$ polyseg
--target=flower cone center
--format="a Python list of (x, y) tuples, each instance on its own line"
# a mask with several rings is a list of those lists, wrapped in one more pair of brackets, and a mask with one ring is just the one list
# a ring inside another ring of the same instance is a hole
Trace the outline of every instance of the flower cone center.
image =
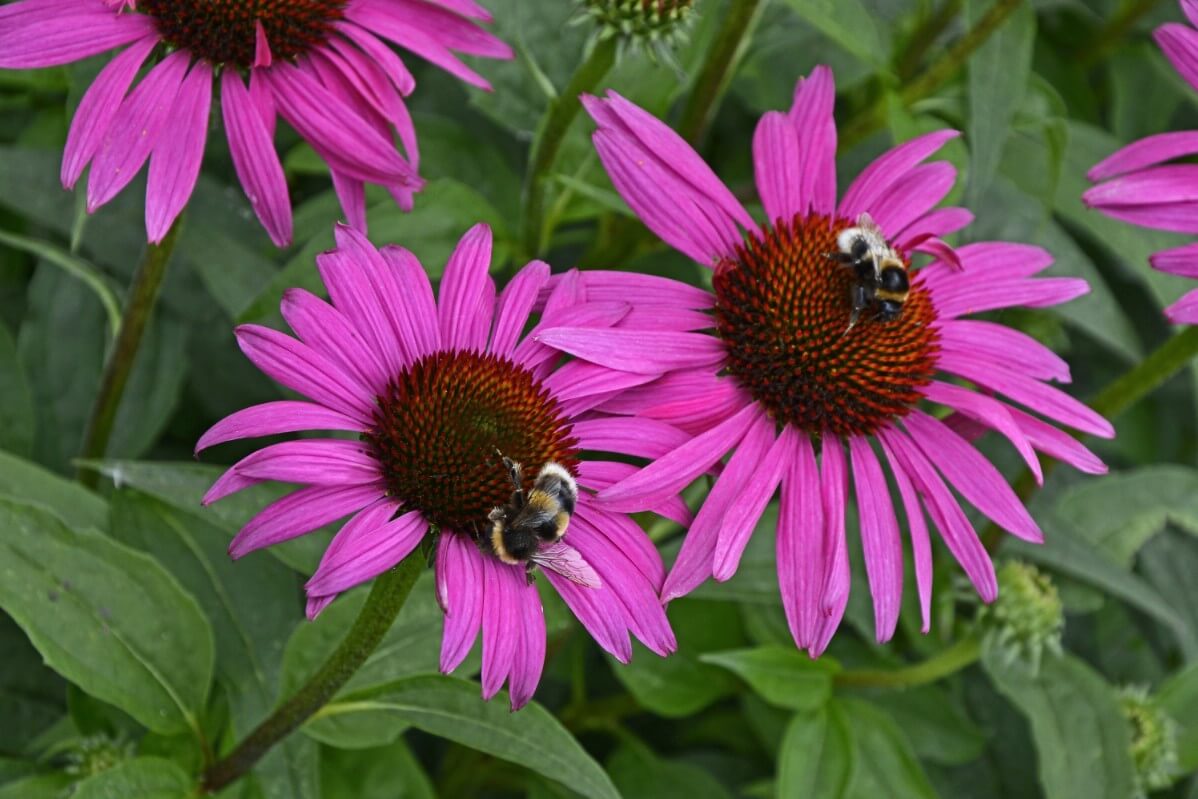
[(577, 441), (571, 434), (571, 427), (554, 398), (529, 371), (502, 357), (471, 352), (442, 352), (422, 358), (398, 377), (381, 400), (373, 428), (365, 437), (375, 448), (390, 494), (402, 500), (406, 508), (420, 510), (434, 525), (469, 533), (474, 525), (484, 528), (489, 510), (509, 500), (513, 486), (496, 450), (524, 466), (524, 487), (527, 491), (545, 462), (555, 460), (572, 472), (577, 472)]
[(938, 336), (930, 324), (936, 317), (932, 302), (918, 275), (912, 277), (910, 293), (899, 318), (882, 323), (872, 309), (866, 310), (853, 328), (848, 330), (852, 304), (850, 293), (856, 279), (852, 271), (826, 256), (837, 251), (836, 234), (852, 222), (813, 215), (781, 223), (758, 236), (752, 235), (737, 249), (736, 260), (728, 259), (717, 265), (714, 277), (716, 326), (729, 351), (727, 370), (761, 403), (779, 424), (789, 423), (812, 435), (827, 431), (840, 436), (872, 433), (889, 420), (906, 415), (920, 399), (935, 370)]
[(139, 0), (136, 9), (153, 17), (161, 37), (171, 46), (183, 49), (214, 64), (234, 64), (243, 68), (253, 66), (256, 49), (256, 23), (261, 22), (274, 59), (293, 59), (327, 38), (335, 21), (342, 18), (348, 0)]

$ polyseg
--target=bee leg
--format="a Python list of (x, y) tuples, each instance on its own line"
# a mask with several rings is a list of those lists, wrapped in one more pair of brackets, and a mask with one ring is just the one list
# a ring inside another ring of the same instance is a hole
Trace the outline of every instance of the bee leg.
[(531, 585), (534, 583), (536, 575), (536, 564), (531, 561), (527, 561), (525, 569), (527, 585)]
[(857, 261), (851, 254), (837, 251), (825, 253), (825, 257), (836, 262), (845, 267), (850, 268), (854, 268)]
[(842, 336), (848, 333), (859, 321), (862, 313), (869, 305), (867, 287), (862, 285), (854, 285), (851, 290), (852, 308), (848, 325)]

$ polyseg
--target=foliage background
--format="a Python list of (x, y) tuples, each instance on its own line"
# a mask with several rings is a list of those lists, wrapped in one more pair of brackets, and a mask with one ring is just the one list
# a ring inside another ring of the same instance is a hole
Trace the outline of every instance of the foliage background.
[[(667, 661), (640, 650), (628, 668), (607, 659), (548, 593), (549, 660), (536, 703), (517, 714), (478, 699), (476, 655), (452, 678), (434, 677), (441, 623), (427, 575), (381, 648), (328, 710), (268, 757), (252, 777), (226, 791), (232, 797), (770, 797), (1126, 798), (1136, 791), (1132, 726), (1119, 711), (1118, 688), (1142, 685), (1174, 720), (1178, 755), (1164, 796), (1198, 798), (1198, 597), (1198, 409), (1193, 371), (1185, 370), (1117, 419), (1118, 438), (1092, 444), (1113, 468), (1109, 477), (1085, 479), (1058, 469), (1032, 502), (1049, 542), (1039, 549), (1004, 541), (1000, 554), (1033, 561), (1053, 577), (1067, 610), (1063, 657), (1048, 655), (1036, 676), (993, 656), (917, 688), (853, 685), (837, 672), (892, 671), (935, 657), (971, 635), (978, 608), (947, 558), (937, 557), (935, 629), (923, 637), (910, 600), (893, 644), (875, 646), (864, 578), (857, 579), (845, 625), (825, 658), (815, 664), (793, 651), (778, 598), (769, 512), (735, 579), (670, 605), (681, 649)], [(204, 173), (119, 418), (98, 496), (72, 483), (76, 455), (123, 290), (144, 245), (139, 184), (91, 218), (57, 180), (69, 114), (104, 58), (66, 68), (0, 76), (0, 609), (0, 797), (189, 796), (206, 747), (226, 749), (312, 672), (352, 620), (363, 591), (336, 602), (316, 624), (303, 621), (300, 586), (329, 536), (320, 533), (232, 564), (223, 552), (235, 529), (278, 488), (259, 488), (201, 511), (201, 491), (249, 445), (229, 444), (194, 462), (190, 451), (200, 433), (227, 412), (280, 395), (237, 351), (231, 327), (251, 320), (281, 327), (276, 305), (285, 286), (318, 287), (312, 256), (332, 244), (330, 222), (340, 214), (322, 163), (284, 127), (279, 133), (296, 211), (296, 245), (274, 250), (236, 185), (222, 135), (210, 135)], [(1090, 397), (1170, 336), (1159, 310), (1179, 296), (1185, 282), (1147, 269), (1147, 254), (1182, 239), (1109, 221), (1081, 206), (1085, 170), (1123, 143), (1162, 130), (1198, 127), (1195, 97), (1149, 39), (1153, 26), (1182, 17), (1172, 0), (1041, 0), (1020, 3), (1001, 28), (929, 94), (913, 98), (907, 90), (992, 4), (981, 0), (772, 0), (764, 10), (701, 149), (720, 175), (751, 197), (750, 136), (761, 112), (788, 106), (795, 79), (824, 62), (837, 74), (842, 182), (890, 144), (947, 124), (967, 134), (943, 151), (963, 175), (950, 201), (969, 204), (978, 220), (958, 241), (1000, 238), (1038, 243), (1056, 254), (1056, 273), (1086, 277), (1093, 293), (1057, 311), (1005, 313), (1002, 319), (1048, 342), (1072, 364), (1077, 396)], [(482, 219), (495, 228), (497, 280), (522, 263), (520, 195), (529, 144), (551, 96), (568, 81), (589, 36), (563, 0), (489, 0), (500, 35), (518, 48), (516, 62), (479, 64), (496, 92), (475, 92), (413, 58), (419, 86), (412, 101), (429, 186), (408, 216), (379, 194), (369, 210), (372, 239), (406, 245), (434, 273), (467, 227)], [(551, 263), (661, 272), (700, 284), (706, 272), (652, 242), (611, 189), (589, 145), (590, 121), (578, 120), (563, 150), (550, 192)], [(630, 52), (603, 84), (676, 121), (730, 2), (703, 0), (676, 69)], [(669, 557), (681, 531), (646, 517), (644, 524)], [(987, 438), (981, 445), (1016, 480), (1016, 457)]]

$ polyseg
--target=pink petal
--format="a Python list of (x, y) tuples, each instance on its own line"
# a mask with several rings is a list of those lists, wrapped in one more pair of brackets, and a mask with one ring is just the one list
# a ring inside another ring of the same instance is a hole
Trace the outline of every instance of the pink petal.
[(318, 405), (296, 401), (273, 401), (245, 408), (226, 417), (211, 427), (199, 440), (194, 447), (196, 453), (218, 444), (233, 440), (309, 430), (341, 430), (362, 433), (367, 427), (349, 416)]
[(110, 61), (98, 74), (82, 98), (72, 121), (65, 146), (61, 171), (61, 180), (64, 187), (72, 188), (99, 147), (128, 90), (146, 58), (158, 43), (157, 36), (146, 36), (133, 44)]
[(308, 486), (291, 493), (269, 505), (252, 518), (240, 531), (229, 546), (229, 555), (236, 559), (256, 550), (286, 541), (335, 521), (370, 504), (383, 495), (385, 488), (379, 485), (360, 485), (356, 486)]
[(943, 237), (967, 227), (974, 219), (974, 215), (967, 208), (947, 207), (934, 210), (916, 219), (894, 236), (895, 245), (901, 250), (910, 248), (915, 241), (928, 236)]
[(527, 583), (518, 587), (513, 596), (513, 607), (509, 612), (517, 620), (521, 639), (515, 650), (509, 678), (510, 707), (514, 711), (526, 705), (532, 698), (538, 685), (543, 669), (546, 650), (546, 628), (542, 604), (536, 586)]
[(221, 79), (221, 107), (234, 168), (255, 213), (276, 246), (287, 246), (292, 240), (292, 216), (285, 175), (273, 144), (271, 126), (262, 117), (256, 104), (235, 70), (224, 70)]
[(415, 81), (411, 73), (393, 49), (377, 39), (374, 35), (354, 24), (342, 20), (334, 23), (335, 29), (357, 45), (368, 59), (384, 71), (400, 93), (406, 97), (415, 89)]
[[(702, 393), (698, 392), (683, 399), (646, 408), (640, 413), (645, 417), (662, 421), (693, 435), (697, 435), (727, 419), (752, 400), (751, 396), (733, 380), (726, 377), (717, 378), (709, 373), (699, 373), (716, 381), (714, 387)], [(665, 391), (665, 382), (673, 375), (668, 375), (662, 380), (663, 396), (670, 396)], [(687, 373), (672, 373), (679, 376)]]
[(1190, 278), (1198, 279), (1198, 242), (1179, 247), (1165, 250), (1154, 253), (1149, 260), (1153, 268), (1163, 272)]
[(696, 437), (655, 461), (631, 477), (597, 495), (603, 505), (613, 510), (625, 510), (656, 504), (675, 494), (708, 469), (737, 444), (762, 411), (755, 404), (747, 406), (734, 416), (703, 434)]
[[(719, 581), (726, 581), (735, 574), (748, 541), (763, 513), (789, 466), (797, 445), (796, 438), (803, 437), (787, 424), (766, 453), (763, 462), (758, 464), (758, 471), (742, 486), (741, 490), (728, 505), (721, 522), (713, 557), (713, 577)], [(762, 419), (771, 437), (776, 423), (771, 417), (767, 416)]]
[(489, 351), (501, 355), (510, 355), (519, 339), (535, 304), (539, 293), (550, 277), (550, 267), (542, 261), (532, 261), (519, 271), (508, 284), (499, 297), (494, 330)]
[(411, 511), (389, 521), (393, 508), (384, 504), (384, 510), (368, 516), (365, 510), (344, 526), (334, 538), (312, 578), (304, 586), (309, 596), (335, 595), (379, 575), (396, 565), (414, 550), (428, 529), (428, 523), (420, 512)]
[(1082, 431), (1104, 438), (1113, 438), (1114, 429), (1111, 423), (1079, 401), (1052, 387), (1046, 385), (1015, 370), (1009, 370), (994, 364), (979, 364), (976, 360), (957, 356), (948, 352), (941, 352), (939, 364), (940, 368), (1004, 395), (1043, 415)]
[(1049, 278), (1033, 279), (1003, 276), (996, 277), (983, 287), (975, 281), (959, 281), (954, 285), (933, 293), (933, 301), (941, 318), (952, 318), (1015, 306), (1036, 307), (1051, 307), (1089, 293), (1090, 288), (1086, 280), (1075, 278)]
[[(232, 470), (238, 474), (258, 481), (267, 480), (318, 485), (363, 485), (381, 480), (380, 467), (369, 446), (359, 442), (336, 439), (311, 440), (287, 441), (265, 447), (250, 454), (233, 466)], [(223, 497), (224, 493), (217, 495), (215, 485), (203, 499), (205, 505)]]
[(461, 239), (448, 261), (439, 290), (439, 315), (442, 340), (447, 348), (453, 350), (485, 350), (492, 319), (493, 307), (481, 308), (489, 278), (488, 273), (492, 255), (492, 234), (489, 225), (481, 223), (471, 228)]
[(363, 181), (346, 175), (330, 167), (330, 173), (334, 189), (345, 215), (346, 224), (352, 229), (364, 233), (368, 231), (365, 191), (365, 185)]
[(827, 554), (818, 469), (808, 436), (799, 434), (788, 473), (783, 477), (776, 541), (778, 576), (783, 606), (791, 633), (798, 647), (807, 649), (815, 643), (817, 626), (822, 617), (822, 598)]
[(883, 428), (878, 435), (888, 446), (888, 453), (894, 456), (900, 466), (915, 484), (925, 500), (929, 512), (948, 548), (985, 601), (992, 602), (997, 595), (997, 582), (992, 562), (969, 521), (932, 466), (909, 439), (895, 428)]
[(921, 632), (926, 634), (930, 629), (933, 574), (933, 563), (930, 541), (922, 508), (910, 479), (904, 470), (900, 462), (888, 446), (886, 439), (882, 438), (879, 441), (885, 453), (900, 493), (903, 502), (911, 543), (917, 589), (921, 613)]
[(235, 331), (240, 348), (257, 367), (272, 379), (329, 408), (353, 419), (366, 429), (373, 423), (373, 398), (368, 388), (363, 386), (323, 356), (304, 344), (276, 331), (256, 325), (241, 325)]
[(798, 135), (801, 179), (798, 194), (798, 211), (827, 215), (833, 214), (836, 202), (836, 168), (837, 132), (833, 114), (835, 87), (832, 71), (829, 67), (821, 65), (815, 67), (807, 78), (800, 78), (795, 87), (794, 100), (788, 115)]
[(121, 104), (95, 156), (88, 178), (87, 207), (90, 214), (111, 199), (134, 178), (156, 144), (163, 128), (170, 118), (170, 112), (186, 72), (190, 56), (182, 51), (176, 51), (154, 67), (135, 89)]
[[(605, 461), (587, 460), (579, 463), (579, 484), (594, 491), (600, 491), (624, 479), (634, 473), (639, 468), (631, 464)], [(648, 510), (684, 526), (689, 526), (693, 520), (693, 515), (681, 497), (674, 496)]]
[(920, 136), (889, 150), (866, 167), (852, 183), (840, 203), (838, 215), (850, 219), (856, 219), (858, 215), (871, 209), (886, 193), (891, 187), (919, 163), (938, 150), (948, 141), (960, 135), (956, 130), (940, 130)]
[(145, 218), (150, 243), (160, 243), (190, 198), (198, 178), (206, 141), (212, 92), (212, 68), (206, 61), (197, 61), (181, 85), (162, 133), (151, 154), (148, 172)]
[(5, 6), (0, 22), (0, 69), (32, 69), (63, 65), (87, 58), (156, 33), (151, 20), (141, 14), (115, 14), (96, 3), (90, 9), (76, 1), (70, 3), (30, 0)]
[[(587, 302), (627, 301), (632, 296), (639, 302), (667, 305), (687, 309), (710, 309), (714, 303), (714, 295), (708, 291), (673, 279), (641, 273), (604, 270), (587, 270), (576, 278), (581, 284)], [(566, 275), (553, 275), (542, 290), (537, 305), (542, 306), (557, 283), (564, 279)]]
[(913, 410), (904, 420), (912, 439), (930, 461), (935, 464), (950, 483), (976, 508), (999, 525), (1016, 536), (1035, 543), (1043, 542), (1042, 533), (1020, 500), (997, 469), (975, 449), (940, 421), (918, 410)]
[(1015, 408), (1007, 407), (1008, 411), (1024, 435), (1034, 448), (1089, 474), (1105, 474), (1108, 470), (1107, 466), (1093, 453), (1072, 436), (1038, 419)]
[(855, 488), (866, 571), (874, 602), (876, 638), (880, 644), (893, 637), (901, 607), (903, 579), (903, 560), (901, 539), (886, 480), (879, 463), (866, 438), (852, 435), (849, 439), (850, 457)]
[(1161, 49), (1177, 71), (1192, 86), (1198, 87), (1198, 32), (1181, 24), (1169, 23), (1156, 28), (1154, 37)]
[(581, 498), (575, 514), (587, 524), (597, 536), (602, 537), (616, 551), (620, 552), (657, 592), (665, 578), (665, 569), (659, 552), (641, 527), (625, 514), (608, 512), (586, 498)]
[(933, 381), (923, 389), (925, 397), (931, 401), (945, 405), (1003, 434), (1018, 451), (1039, 484), (1043, 485), (1043, 475), (1040, 464), (1030, 443), (1012, 417), (1006, 405), (990, 397), (956, 385)]
[(1007, 326), (991, 322), (976, 320), (954, 320), (940, 325), (939, 332), (940, 344), (943, 349), (952, 351), (962, 357), (976, 357), (1000, 364), (1008, 368), (1018, 369), (1031, 378), (1069, 382), (1071, 378), (1068, 364), (1048, 348), (1028, 335)]
[(688, 442), (692, 437), (666, 424), (652, 420), (633, 418), (602, 417), (577, 421), (573, 424), (572, 433), (578, 440), (581, 449), (591, 452), (608, 452), (648, 458), (660, 458)]
[(438, 538), (438, 546), (435, 561), (438, 600), (444, 612), (444, 628), (440, 659), (440, 670), (444, 673), (452, 672), (468, 655), (482, 622), (482, 610), (484, 602), (484, 565), (489, 556), (483, 554), (463, 535), (444, 529)]
[(390, 298), (383, 293), (388, 288), (386, 263), (363, 234), (339, 223), (334, 230), (337, 249), (322, 253), (316, 257), (317, 267), (336, 309), (353, 325), (365, 346), (375, 352), (388, 376), (399, 374), (405, 363), (398, 338)]
[(1193, 324), (1198, 323), (1198, 291), (1191, 291), (1175, 303), (1167, 307), (1164, 312), (1166, 317), (1175, 324)]
[(1088, 180), (1095, 182), (1196, 153), (1198, 153), (1198, 131), (1179, 131), (1148, 136), (1122, 148), (1094, 166), (1087, 174)]
[(484, 601), (482, 611), (482, 693), (484, 700), (489, 700), (498, 692), (511, 673), (517, 648), (523, 645), (522, 620), (517, 614), (519, 603), (517, 592), (526, 586), (522, 585), (525, 581), (522, 569), (504, 564), (492, 557), (482, 557), (482, 577), (484, 585)]
[(822, 614), (815, 639), (808, 651), (812, 657), (818, 657), (826, 649), (842, 619), (847, 605), (851, 584), (851, 573), (845, 529), (845, 513), (847, 502), (847, 472), (844, 453), (840, 440), (825, 430), (821, 453), (822, 466), (820, 478), (824, 528), (825, 571), (821, 601)]
[(391, 287), (385, 294), (387, 302), (392, 306), (392, 320), (396, 327), (396, 337), (409, 363), (440, 349), (441, 342), (436, 303), (426, 272), (413, 254), (405, 249), (392, 245), (386, 245), (379, 251), (390, 268), (391, 283), (385, 284)]
[(582, 625), (601, 647), (622, 663), (627, 663), (631, 659), (632, 651), (624, 609), (613, 591), (608, 588), (593, 589), (581, 586), (549, 570), (544, 575)]
[(536, 341), (586, 360), (611, 368), (644, 374), (657, 374), (678, 369), (710, 367), (723, 363), (727, 354), (722, 341), (709, 334), (669, 331), (647, 331), (615, 328), (605, 330), (577, 327), (556, 327), (539, 331), (534, 337)]
[(759, 121), (753, 137), (753, 157), (756, 185), (770, 223), (781, 221), (788, 222), (805, 209), (801, 209), (801, 158), (797, 132), (787, 115), (772, 110), (763, 115)]
[(392, 375), (380, 359), (377, 350), (367, 347), (345, 316), (332, 306), (304, 289), (293, 288), (285, 290), (280, 306), (283, 318), (303, 342), (322, 354), (376, 394), (383, 394)]
[(956, 179), (956, 168), (948, 162), (934, 162), (913, 167), (868, 208), (876, 223), (894, 238), (894, 233), (903, 230), (928, 212), (945, 197), (952, 188)]
[(767, 482), (770, 495), (777, 483), (770, 468), (763, 476), (761, 465), (774, 444), (774, 423), (770, 417), (754, 408), (755, 413), (725, 468), (705, 500), (683, 542), (682, 547), (662, 589), (662, 601), (667, 602), (688, 593), (713, 574), (715, 552), (725, 523), (741, 524), (744, 519), (729, 519), (729, 510), (741, 492), (749, 487), (757, 497), (764, 487), (754, 483)]

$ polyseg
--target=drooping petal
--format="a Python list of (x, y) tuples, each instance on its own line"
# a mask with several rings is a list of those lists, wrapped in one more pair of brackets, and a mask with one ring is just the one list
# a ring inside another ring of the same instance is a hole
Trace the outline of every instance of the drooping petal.
[(1011, 415), (1007, 406), (991, 397), (951, 384), (934, 381), (923, 389), (925, 397), (931, 401), (941, 403), (1002, 433), (1018, 451), (1039, 484), (1043, 484), (1042, 469), (1030, 443)]
[(482, 557), (482, 578), (484, 586), (484, 599), (482, 611), (482, 693), (484, 700), (489, 700), (498, 692), (511, 673), (516, 656), (516, 649), (523, 645), (522, 619), (515, 613), (519, 600), (517, 592), (521, 590), (525, 581), (523, 570), (503, 563), (492, 557)]
[[(579, 484), (596, 492), (600, 491), (628, 477), (637, 471), (638, 467), (632, 464), (611, 461), (587, 460), (579, 463)], [(693, 515), (681, 497), (674, 496), (661, 503), (647, 509), (686, 528), (693, 522)]]
[(158, 42), (157, 36), (146, 36), (133, 44), (110, 61), (99, 73), (81, 99), (71, 124), (64, 150), (61, 173), (63, 187), (72, 188), (99, 147), (109, 127), (140, 68)]
[[(799, 435), (788, 424), (770, 447), (757, 471), (729, 504), (721, 522), (713, 559), (713, 577), (719, 581), (726, 581), (734, 575), (750, 537), (790, 464), (790, 460), (797, 445), (796, 440)], [(764, 420), (771, 434), (775, 423), (768, 415)]]
[(1095, 182), (1175, 159), (1181, 157), (1198, 153), (1198, 131), (1178, 131), (1148, 136), (1120, 149), (1090, 169), (1087, 175), (1088, 179)]
[(264, 120), (257, 105), (235, 70), (223, 70), (221, 80), (221, 107), (234, 169), (255, 213), (276, 246), (286, 246), (292, 241), (292, 215), (285, 174), (273, 143), (272, 125)]
[(1175, 303), (1165, 308), (1165, 315), (1170, 321), (1176, 324), (1193, 324), (1198, 323), (1198, 290), (1188, 293)]
[(903, 582), (903, 560), (901, 539), (887, 484), (880, 465), (867, 439), (861, 436), (851, 436), (849, 440), (850, 458), (860, 523), (865, 565), (875, 611), (876, 638), (879, 643), (887, 641), (893, 636), (900, 612)]
[(379, 512), (362, 511), (341, 529), (325, 552), (318, 569), (304, 587), (309, 596), (335, 595), (375, 577), (396, 565), (414, 550), (428, 529), (428, 523), (419, 512), (408, 512), (395, 519), (389, 520), (395, 509), (385, 502)]
[(901, 463), (889, 447), (886, 438), (880, 438), (879, 442), (883, 449), (898, 488), (904, 507), (912, 550), (916, 583), (921, 613), (921, 632), (926, 633), (930, 630), (933, 569), (931, 546), (923, 511), (912, 483)]
[(1159, 251), (1150, 256), (1150, 263), (1154, 269), (1164, 272), (1190, 278), (1198, 279), (1198, 242), (1183, 246)]
[(1154, 37), (1163, 52), (1181, 76), (1194, 87), (1198, 88), (1198, 31), (1178, 23), (1168, 23), (1156, 29)]
[(812, 657), (818, 657), (826, 649), (842, 619), (848, 602), (851, 585), (851, 573), (845, 527), (848, 481), (844, 450), (838, 438), (825, 430), (821, 452), (821, 468), (820, 481), (824, 527), (825, 567), (821, 600), (821, 612), (815, 639), (808, 651)]
[(978, 357), (1024, 371), (1029, 377), (1068, 383), (1071, 379), (1069, 366), (1061, 357), (1033, 338), (1011, 327), (981, 320), (954, 320), (939, 326), (941, 347), (955, 352), (964, 357)]
[(776, 541), (778, 576), (783, 606), (792, 636), (798, 648), (807, 649), (815, 643), (818, 623), (822, 617), (822, 601), (827, 555), (819, 475), (812, 446), (807, 436), (799, 435), (796, 439), (789, 470), (783, 478)]
[(482, 610), (484, 602), (484, 562), (487, 557), (464, 536), (444, 529), (439, 536), (435, 565), (437, 597), (444, 613), (444, 628), (440, 658), (440, 670), (444, 673), (452, 672), (468, 655), (482, 622)]
[(508, 611), (517, 621), (521, 638), (514, 653), (509, 680), (510, 708), (514, 711), (520, 709), (531, 700), (539, 683), (544, 664), (546, 648), (546, 627), (542, 604), (536, 586), (525, 582), (512, 593), (513, 607)]
[(595, 589), (585, 587), (549, 570), (544, 575), (575, 616), (595, 641), (621, 663), (627, 663), (631, 659), (632, 651), (625, 611), (614, 592), (607, 588)]
[(152, 243), (160, 243), (189, 200), (198, 179), (207, 137), (212, 90), (212, 67), (205, 61), (197, 61), (180, 86), (161, 136), (151, 152), (148, 172), (145, 217), (148, 239)]

